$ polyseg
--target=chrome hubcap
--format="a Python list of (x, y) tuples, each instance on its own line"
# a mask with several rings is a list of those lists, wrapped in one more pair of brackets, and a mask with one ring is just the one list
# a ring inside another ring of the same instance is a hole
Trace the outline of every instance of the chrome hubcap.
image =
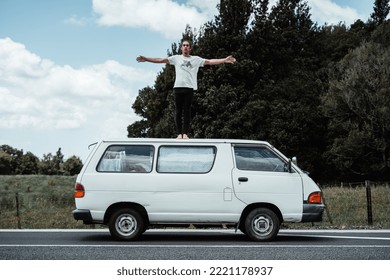
[(273, 225), (272, 220), (264, 216), (259, 216), (254, 219), (253, 220), (252, 229), (253, 227), (254, 232), (260, 235), (267, 235), (273, 229)]
[(116, 224), (116, 228), (119, 233), (123, 235), (128, 236), (132, 234), (136, 231), (137, 227), (137, 223), (136, 219), (132, 216), (128, 214), (123, 214), (117, 218)]

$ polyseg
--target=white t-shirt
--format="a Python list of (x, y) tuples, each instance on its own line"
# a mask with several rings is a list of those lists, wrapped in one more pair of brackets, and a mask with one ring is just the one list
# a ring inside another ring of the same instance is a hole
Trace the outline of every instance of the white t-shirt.
[(205, 63), (205, 59), (198, 56), (192, 56), (186, 57), (182, 55), (176, 55), (168, 57), (169, 63), (175, 66), (176, 76), (174, 87), (179, 87), (192, 88), (197, 91), (197, 74), (199, 67), (203, 67)]

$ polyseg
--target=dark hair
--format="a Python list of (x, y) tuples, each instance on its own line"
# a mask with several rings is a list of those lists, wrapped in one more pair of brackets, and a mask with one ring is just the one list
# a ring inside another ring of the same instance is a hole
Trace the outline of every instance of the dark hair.
[(189, 39), (182, 39), (181, 42), (181, 46), (184, 42), (188, 42), (191, 48), (192, 48), (192, 41)]

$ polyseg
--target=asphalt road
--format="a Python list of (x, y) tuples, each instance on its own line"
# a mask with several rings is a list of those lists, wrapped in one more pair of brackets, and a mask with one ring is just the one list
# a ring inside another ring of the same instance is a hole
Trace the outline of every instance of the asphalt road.
[(108, 230), (0, 230), (0, 260), (390, 260), (390, 230), (384, 230), (281, 230), (277, 238), (272, 242), (259, 243), (250, 241), (244, 234), (230, 230), (150, 230), (144, 233), (140, 240), (133, 242), (121, 242), (112, 240)]

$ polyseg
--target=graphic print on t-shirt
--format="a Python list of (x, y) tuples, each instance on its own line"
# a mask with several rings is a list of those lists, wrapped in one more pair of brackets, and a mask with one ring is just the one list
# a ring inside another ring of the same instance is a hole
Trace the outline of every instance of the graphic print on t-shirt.
[(184, 62), (180, 65), (183, 67), (192, 68), (191, 62), (189, 61), (182, 61)]

